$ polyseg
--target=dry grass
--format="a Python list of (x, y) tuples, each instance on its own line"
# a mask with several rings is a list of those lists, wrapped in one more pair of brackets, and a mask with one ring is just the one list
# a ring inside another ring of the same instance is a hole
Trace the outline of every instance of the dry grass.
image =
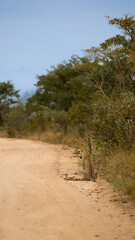
[(102, 168), (108, 181), (113, 183), (117, 188), (117, 189), (121, 190), (125, 193), (129, 195), (135, 200), (135, 151), (117, 151), (109, 157), (105, 158), (102, 162)]
[(54, 131), (50, 129), (46, 129), (48, 130), (40, 132), (35, 132), (32, 134), (27, 136), (27, 139), (37, 140), (45, 142), (54, 143), (52, 144), (57, 144), (61, 143), (62, 139), (61, 133), (60, 132), (54, 133)]
[(82, 142), (80, 138), (79, 139), (77, 133), (72, 131), (73, 132), (69, 132), (66, 136), (63, 136), (62, 140), (62, 144), (63, 144), (67, 145), (71, 147), (80, 148), (80, 147), (82, 144)]
[(71, 133), (70, 131), (65, 135), (63, 134), (63, 130), (59, 128), (56, 126), (55, 125), (55, 129), (53, 125), (53, 128), (48, 127), (45, 131), (36, 131), (32, 133), (34, 134), (29, 134), (27, 137), (27, 139), (30, 139), (42, 141), (55, 144), (64, 144), (73, 147), (79, 147), (81, 144), (80, 140), (79, 140), (76, 132), (73, 133), (73, 130)]
[(8, 138), (9, 137), (7, 131), (5, 130), (1, 130), (0, 133), (0, 138)]

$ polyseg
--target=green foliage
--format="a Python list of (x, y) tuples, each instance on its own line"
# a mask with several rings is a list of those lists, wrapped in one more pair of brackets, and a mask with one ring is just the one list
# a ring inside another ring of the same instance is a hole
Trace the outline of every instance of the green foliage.
[[(135, 51), (135, 23), (134, 16), (130, 16), (130, 17), (127, 15), (126, 14), (124, 18), (116, 18), (109, 20), (109, 24), (114, 25), (121, 30), (122, 30), (123, 34), (122, 36), (120, 35), (116, 35), (118, 36), (109, 39), (104, 42), (106, 43), (102, 45), (105, 47), (113, 44), (116, 46), (121, 46), (128, 50), (131, 49), (134, 51)], [(108, 18), (110, 19), (109, 16)]]
[(0, 103), (7, 104), (9, 105), (10, 104), (16, 103), (15, 99), (12, 97), (19, 97), (19, 96), (18, 92), (20, 91), (15, 91), (14, 86), (10, 81), (6, 81), (8, 82), (0, 82)]
[(25, 106), (19, 102), (16, 106), (11, 108), (9, 115), (8, 113), (8, 118), (6, 122), (6, 128), (9, 136), (12, 137), (21, 137), (25, 134), (26, 136), (26, 134), (29, 129), (29, 122), (27, 116), (26, 109), (25, 111)]
[(44, 105), (49, 107), (52, 109), (67, 111), (68, 111), (74, 99), (70, 82), (70, 78), (71, 79), (77, 76), (78, 74), (76, 71), (75, 66), (78, 62), (78, 60), (74, 58), (74, 61), (64, 62), (63, 64), (59, 64), (56, 68), (54, 66), (52, 71), (48, 72), (48, 75), (38, 76), (38, 81), (36, 85), (37, 89), (37, 90), (34, 96), (29, 101), (33, 100), (33, 104)]
[(64, 135), (68, 134), (67, 133), (67, 128), (70, 121), (70, 117), (69, 113), (63, 110), (64, 111), (57, 111), (54, 109), (52, 109), (48, 107), (42, 106), (42, 109), (43, 119), (48, 121), (49, 122), (54, 122), (60, 125), (62, 128), (64, 132)]
[(15, 104), (16, 102), (16, 98), (20, 97), (19, 96), (18, 92), (20, 92), (14, 89), (14, 85), (9, 81), (5, 82), (0, 82), (0, 126), (2, 126), (4, 122), (5, 121), (6, 121), (7, 116), (10, 110), (10, 106), (11, 108), (12, 104)]

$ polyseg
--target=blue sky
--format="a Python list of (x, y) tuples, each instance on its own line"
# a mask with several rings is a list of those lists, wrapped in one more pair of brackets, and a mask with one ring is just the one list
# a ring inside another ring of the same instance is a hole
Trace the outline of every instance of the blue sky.
[(135, 15), (135, 0), (115, 0), (111, 1), (107, 0), (0, 0), (0, 81), (4, 81), (11, 80), (15, 85), (15, 89), (20, 89), (22, 93), (27, 90), (33, 89), (33, 84), (37, 82), (36, 75), (41, 75), (46, 73), (46, 69), (49, 69), (51, 65), (56, 65), (65, 59), (69, 59), (74, 54), (82, 55), (81, 50), (97, 46), (106, 39), (117, 34), (118, 30), (114, 26), (110, 26), (107, 22), (105, 16), (108, 15), (112, 18), (117, 17), (121, 17), (125, 14)]

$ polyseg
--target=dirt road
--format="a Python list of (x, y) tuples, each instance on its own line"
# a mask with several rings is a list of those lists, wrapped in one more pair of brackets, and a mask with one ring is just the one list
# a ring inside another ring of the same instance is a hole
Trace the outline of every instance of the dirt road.
[[(134, 222), (126, 215), (119, 216), (117, 208), (111, 202), (108, 210), (103, 207), (108, 204), (101, 201), (96, 202), (94, 198), (86, 196), (83, 192), (84, 187), (89, 185), (89, 189), (95, 188), (96, 183), (88, 182), (77, 182), (76, 185), (61, 178), (59, 173), (63, 165), (68, 168), (68, 162), (70, 169), (71, 151), (60, 149), (63, 147), (43, 143), (24, 140), (20, 140), (0, 139), (0, 240), (84, 240), (93, 240), (97, 239), (102, 240), (113, 240), (117, 239), (122, 240), (130, 240), (135, 239), (135, 235)], [(81, 186), (82, 191), (81, 192), (79, 186)]]

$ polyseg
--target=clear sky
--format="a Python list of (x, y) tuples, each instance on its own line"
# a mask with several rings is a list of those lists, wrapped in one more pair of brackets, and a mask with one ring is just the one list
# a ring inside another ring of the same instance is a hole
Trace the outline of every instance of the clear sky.
[(117, 34), (118, 30), (114, 26), (110, 26), (107, 22), (105, 16), (109, 15), (111, 18), (124, 16), (124, 14), (135, 15), (135, 0), (111, 0), (113, 1), (105, 0), (0, 0), (0, 81), (4, 81), (11, 80), (17, 90), (20, 89), (22, 93), (27, 90), (33, 89), (33, 84), (37, 82), (36, 75), (41, 75), (46, 73), (46, 69), (50, 69), (50, 66), (59, 64), (63, 59), (67, 60), (74, 54), (81, 55), (81, 50), (97, 46), (106, 39)]

